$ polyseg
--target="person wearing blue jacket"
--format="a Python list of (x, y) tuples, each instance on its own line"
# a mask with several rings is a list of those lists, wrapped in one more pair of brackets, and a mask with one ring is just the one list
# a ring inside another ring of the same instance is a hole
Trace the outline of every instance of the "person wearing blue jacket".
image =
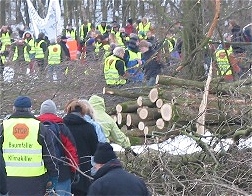
[(92, 107), (88, 101), (89, 100), (83, 99), (81, 99), (79, 100), (85, 104), (87, 108), (86, 107), (87, 111), (85, 116), (84, 114), (84, 119), (95, 127), (95, 129), (98, 139), (99, 142), (103, 142), (104, 143), (108, 141), (106, 138), (106, 137), (100, 124), (95, 120), (94, 111)]

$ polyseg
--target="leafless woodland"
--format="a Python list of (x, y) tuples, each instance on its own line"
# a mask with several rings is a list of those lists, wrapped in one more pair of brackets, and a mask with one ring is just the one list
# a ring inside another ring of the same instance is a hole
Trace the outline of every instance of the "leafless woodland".
[[(234, 113), (238, 116), (229, 116), (217, 123), (211, 129), (212, 146), (208, 145), (200, 140), (204, 137), (195, 132), (195, 118), (187, 121), (183, 126), (179, 126), (175, 121), (171, 121), (163, 135), (175, 128), (181, 134), (192, 138), (202, 150), (196, 153), (181, 155), (174, 155), (161, 151), (147, 150), (136, 157), (122, 153), (120, 155), (126, 169), (137, 174), (143, 178), (154, 195), (252, 195), (251, 171), (251, 144), (241, 148), (236, 147), (242, 138), (249, 139), (252, 130), (251, 119), (251, 77), (247, 79), (224, 94), (218, 90), (212, 94), (220, 99), (228, 100), (225, 104), (225, 108), (231, 108), (230, 113), (239, 110), (239, 104), (233, 100), (244, 100), (246, 112)], [(196, 81), (204, 74), (202, 68), (202, 49), (210, 39), (219, 40), (223, 34), (229, 31), (225, 25), (225, 20), (234, 19), (242, 26), (251, 22), (251, 11), (252, 1), (248, 0), (197, 0), (129, 1), (98, 0), (86, 1), (75, 0), (71, 1), (61, 0), (62, 10), (65, 25), (70, 19), (77, 24), (86, 19), (95, 23), (101, 20), (108, 20), (108, 10), (112, 10), (112, 19), (124, 24), (126, 19), (130, 17), (137, 19), (145, 16), (149, 17), (157, 29), (156, 33), (162, 40), (167, 30), (175, 21), (180, 21), (184, 27), (182, 34), (183, 42), (192, 44), (192, 48), (185, 44), (184, 49), (185, 59), (163, 74)], [(38, 112), (40, 104), (46, 99), (51, 98), (56, 102), (59, 110), (63, 110), (65, 103), (70, 99), (76, 97), (88, 98), (93, 94), (104, 96), (108, 109), (113, 114), (116, 104), (133, 99), (113, 95), (103, 94), (102, 90), (105, 85), (102, 70), (103, 64), (101, 59), (88, 62), (82, 62), (78, 60), (74, 62), (64, 62), (62, 66), (69, 67), (69, 73), (59, 82), (50, 82), (44, 77), (28, 76), (22, 72), (19, 64), (12, 63), (8, 65), (15, 69), (15, 76), (12, 82), (1, 81), (0, 113), (2, 117), (12, 112), (12, 103), (15, 97), (20, 94), (25, 94), (32, 97), (34, 114)], [(1, 24), (28, 24), (29, 20), (27, 16), (26, 1), (0, 0), (1, 12)], [(180, 95), (184, 95), (185, 91), (202, 96), (205, 91), (196, 87), (184, 85), (180, 86), (172, 85), (159, 85), (158, 88), (164, 89), (168, 86), (167, 92), (180, 88), (184, 89)], [(222, 148), (217, 152), (213, 150), (213, 145), (217, 145), (227, 138), (235, 140), (228, 150)], [(42, 17), (46, 14), (47, 0), (33, 0)], [(154, 136), (146, 139), (145, 144), (158, 142), (161, 136)], [(124, 88), (131, 93), (142, 93), (146, 95), (144, 88), (136, 91), (128, 86)], [(98, 3), (103, 4), (99, 9), (95, 9)], [(182, 66), (179, 73), (173, 71)], [(119, 15), (115, 14), (119, 6)], [(25, 18), (21, 17), (24, 11)]]

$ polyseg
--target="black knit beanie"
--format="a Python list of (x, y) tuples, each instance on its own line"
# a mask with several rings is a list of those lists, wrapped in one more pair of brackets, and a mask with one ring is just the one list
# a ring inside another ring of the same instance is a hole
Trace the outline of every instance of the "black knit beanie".
[(104, 164), (113, 159), (117, 158), (115, 152), (114, 153), (113, 148), (110, 144), (106, 142), (107, 143), (98, 143), (96, 151), (94, 155), (94, 162), (100, 164)]

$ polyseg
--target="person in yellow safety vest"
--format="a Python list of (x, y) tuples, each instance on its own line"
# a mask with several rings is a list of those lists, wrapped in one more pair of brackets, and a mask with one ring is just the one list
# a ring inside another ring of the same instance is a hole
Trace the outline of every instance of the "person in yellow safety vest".
[(106, 23), (107, 22), (103, 21), (96, 27), (96, 31), (97, 29), (101, 34), (102, 36), (106, 31)]
[(8, 26), (2, 26), (0, 30), (0, 35), (1, 47), (1, 51), (4, 51), (6, 46), (7, 45), (11, 45), (11, 41), (12, 29)]
[[(35, 39), (33, 37), (32, 33), (29, 31), (25, 31), (23, 35), (23, 37), (25, 44), (24, 52), (25, 60), (25, 62), (27, 58), (28, 59), (27, 62), (29, 62), (29, 66), (28, 71), (29, 74), (33, 74), (35, 71), (34, 66), (35, 68)], [(28, 56), (29, 58), (25, 57)]]
[(138, 25), (138, 29), (137, 27), (139, 39), (146, 39), (146, 33), (149, 31), (153, 31), (153, 28), (151, 24), (146, 17), (143, 17), (141, 21)]
[(82, 25), (81, 25), (79, 29), (79, 33), (78, 48), (79, 56), (83, 53), (85, 52), (85, 42), (87, 41), (89, 32), (92, 30), (94, 30), (94, 28), (93, 24), (85, 20)]
[(92, 24), (92, 23), (86, 21), (85, 20), (81, 26), (80, 25), (79, 33), (79, 37), (80, 41), (84, 41), (87, 37), (88, 33), (89, 32), (94, 28)]
[(18, 96), (15, 100), (13, 106), (13, 114), (7, 119), (3, 120), (0, 129), (0, 150), (2, 150), (4, 159), (6, 165), (7, 179), (7, 187), (9, 195), (45, 195), (47, 190), (49, 194), (52, 193), (57, 184), (59, 172), (57, 160), (53, 158), (56, 155), (51, 133), (47, 129), (31, 112), (32, 100), (26, 96)]
[(6, 59), (8, 58), (10, 49), (10, 45), (6, 45), (6, 50), (5, 51), (1, 51), (0, 54), (0, 75), (2, 76), (4, 72), (4, 70), (5, 64), (7, 60)]
[(96, 34), (95, 41), (95, 45), (94, 43), (95, 48), (94, 53), (95, 51), (95, 60), (99, 60), (100, 59), (102, 55), (102, 49), (101, 51), (102, 47), (102, 44), (103, 46), (102, 41), (102, 35), (100, 34)]
[(144, 80), (144, 76), (143, 71), (138, 67), (142, 65), (141, 56), (141, 52), (140, 52), (138, 47), (139, 43), (139, 39), (137, 35), (137, 34), (132, 33), (130, 36), (130, 39), (127, 45), (127, 49), (126, 49), (124, 58), (126, 63), (127, 72), (129, 75), (129, 80), (133, 82), (141, 82)]
[(128, 75), (125, 70), (126, 68), (124, 59), (123, 59), (125, 51), (124, 48), (120, 47), (116, 47), (113, 51), (113, 55), (108, 56), (105, 60), (104, 63), (104, 73), (106, 84), (109, 85), (115, 86), (118, 85), (122, 85), (126, 84)]
[(234, 81), (234, 77), (235, 73), (239, 73), (240, 71), (240, 69), (238, 65), (238, 62), (230, 49), (230, 45), (225, 43), (223, 48), (216, 51), (215, 54), (215, 58), (217, 71), (217, 75), (219, 76), (223, 76), (224, 80), (230, 82)]
[(76, 40), (77, 38), (77, 33), (75, 29), (73, 28), (71, 24), (69, 24), (65, 27), (67, 28), (63, 31), (63, 35), (67, 37), (68, 38), (70, 38)]
[(113, 33), (115, 35), (116, 41), (118, 45), (119, 46), (120, 46), (124, 47), (125, 45), (126, 39), (125, 30), (124, 28), (120, 28), (120, 25), (116, 23), (113, 24), (115, 25), (113, 25), (111, 33)]
[(60, 44), (54, 39), (52, 39), (51, 41), (50, 39), (50, 44), (48, 47), (46, 52), (45, 53), (45, 61), (47, 64), (47, 77), (48, 77), (50, 81), (59, 81), (62, 79), (63, 71), (61, 63), (63, 61), (64, 57), (64, 53), (62, 48)]
[(40, 75), (41, 73), (42, 75), (45, 70), (45, 64), (44, 60), (45, 56), (45, 53), (47, 49), (47, 44), (45, 40), (45, 34), (41, 32), (42, 33), (39, 33), (38, 37), (35, 41), (35, 57), (36, 63), (39, 68)]
[(18, 39), (20, 40), (16, 40), (11, 46), (11, 50), (13, 51), (12, 56), (10, 59), (15, 63), (18, 69), (16, 69), (16, 73), (19, 75), (25, 74), (27, 72), (27, 68), (30, 61), (29, 55), (26, 50), (26, 44), (24, 40), (25, 39)]

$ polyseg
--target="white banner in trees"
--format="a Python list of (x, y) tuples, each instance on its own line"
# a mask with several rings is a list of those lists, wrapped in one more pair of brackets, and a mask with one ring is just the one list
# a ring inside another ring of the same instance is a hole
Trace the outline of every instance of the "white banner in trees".
[(50, 0), (48, 10), (48, 12), (45, 18), (44, 19), (39, 16), (37, 11), (30, 0), (26, 0), (27, 2), (29, 15), (33, 29), (35, 37), (37, 38), (39, 33), (41, 32), (45, 33), (46, 37), (47, 35), (50, 41), (50, 39), (55, 39), (56, 37), (62, 33), (62, 29), (61, 12), (59, 2), (58, 0)]

